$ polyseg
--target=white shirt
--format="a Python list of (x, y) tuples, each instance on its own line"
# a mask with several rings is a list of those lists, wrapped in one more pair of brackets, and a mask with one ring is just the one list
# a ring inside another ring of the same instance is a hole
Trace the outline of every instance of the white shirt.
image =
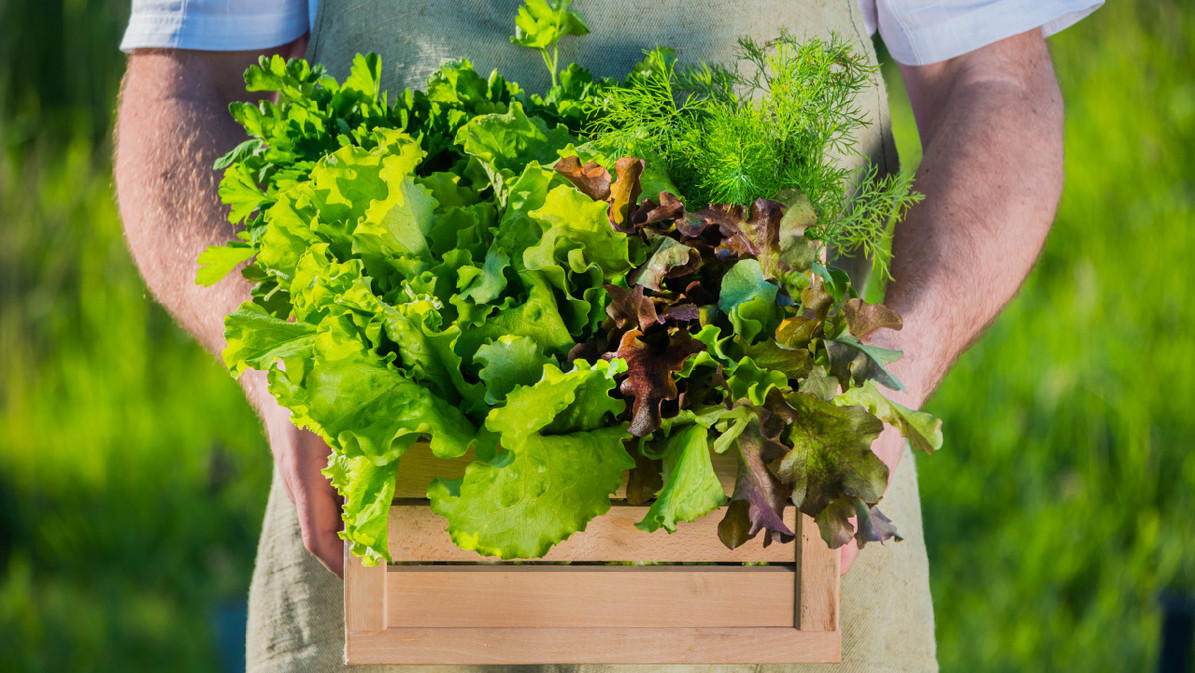
[[(873, 35), (877, 29), (894, 60), (907, 65), (923, 65), (951, 58), (1040, 26), (1045, 37), (1069, 27), (1102, 5), (1104, 0), (857, 0), (867, 28)], [(174, 48), (216, 51), (262, 49), (288, 43), (308, 32), (315, 20), (318, 0), (133, 0), (131, 18), (120, 48), (127, 53), (138, 47)]]

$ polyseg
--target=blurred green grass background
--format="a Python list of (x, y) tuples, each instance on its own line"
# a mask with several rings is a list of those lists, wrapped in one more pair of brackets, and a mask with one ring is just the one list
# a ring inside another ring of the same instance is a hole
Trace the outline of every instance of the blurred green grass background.
[[(952, 372), (928, 408), (946, 421), (946, 449), (919, 464), (943, 671), (1121, 671), (1150, 669), (1159, 654), (1160, 591), (1195, 592), (1195, 411), (1191, 251), (1195, 210), (1195, 16), (1170, 2), (1115, 2), (1050, 41), (1067, 107), (1067, 178), (1062, 207), (1042, 257), (1017, 299)], [(269, 479), (269, 454), (258, 425), (232, 380), (150, 300), (125, 248), (112, 196), (109, 135), (123, 56), (115, 50), (127, 15), (126, 3), (0, 2), (0, 311), (0, 669), (23, 671), (215, 671), (220, 669), (213, 609), (244, 600)], [(919, 157), (915, 128), (895, 69), (888, 69), (896, 133), (907, 170)]]

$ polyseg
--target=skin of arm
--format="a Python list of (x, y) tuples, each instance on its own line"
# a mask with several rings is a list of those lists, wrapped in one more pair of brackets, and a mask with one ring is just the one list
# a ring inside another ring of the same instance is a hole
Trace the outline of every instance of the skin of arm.
[[(263, 54), (302, 56), (307, 38), (269, 50), (220, 52), (167, 49), (138, 49), (130, 56), (118, 108), (114, 170), (117, 197), (129, 249), (150, 291), (208, 351), (217, 354), (224, 348), (223, 317), (251, 296), (249, 284), (235, 272), (210, 289), (196, 285), (197, 257), (207, 246), (225, 243), (236, 234), (217, 195), (220, 174), (212, 169), (213, 162), (245, 138), (243, 129), (228, 115), (229, 102), (251, 99), (244, 86), (243, 72)], [(336, 493), (320, 471), (325, 466), (329, 448), (316, 435), (294, 428), (287, 413), (266, 390), (264, 373), (251, 370), (240, 378), (243, 389), (263, 420), (278, 472), (297, 509), (305, 546), (332, 572), (343, 574), (343, 546), (337, 535), (341, 523)]]
[[(891, 284), (884, 302), (903, 316), (902, 330), (879, 329), (869, 340), (875, 345), (904, 352), (904, 357), (888, 368), (907, 387), (907, 392), (885, 391), (892, 400), (912, 408), (921, 408), (957, 357), (973, 343), (1018, 290), (1040, 252), (1053, 221), (1063, 186), (1063, 104), (1050, 57), (1040, 30), (1033, 29), (941, 63), (900, 67), (911, 101), (923, 148), (923, 158), (915, 177), (915, 188), (926, 196), (895, 230)], [(893, 473), (903, 452), (905, 441), (889, 427), (872, 447)], [(853, 542), (841, 551), (841, 571), (845, 575), (859, 552)]]

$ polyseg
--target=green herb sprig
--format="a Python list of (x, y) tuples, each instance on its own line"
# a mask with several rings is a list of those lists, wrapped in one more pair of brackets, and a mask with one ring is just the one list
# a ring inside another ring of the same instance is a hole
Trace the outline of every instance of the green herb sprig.
[(579, 14), (568, 10), (572, 0), (527, 0), (517, 11), (515, 34), (509, 38), (513, 44), (535, 49), (539, 51), (551, 75), (551, 83), (554, 89), (557, 85), (558, 59), (558, 41), (566, 35), (582, 36), (589, 33), (589, 29)]
[[(888, 275), (886, 235), (890, 225), (920, 199), (908, 178), (897, 176), (880, 177), (874, 166), (858, 174), (841, 164), (841, 156), (859, 153), (855, 140), (858, 130), (867, 123), (855, 99), (878, 72), (841, 37), (803, 42), (783, 31), (778, 38), (764, 42), (741, 38), (734, 65), (679, 66), (672, 49), (652, 49), (619, 87), (607, 88), (590, 103), (593, 122), (587, 131), (614, 154), (658, 156), (690, 205), (717, 203), (751, 204), (757, 198), (775, 199), (785, 190), (797, 190), (809, 197), (819, 223), (808, 234), (842, 251), (862, 251), (882, 274)], [(853, 195), (849, 187), (852, 181), (860, 185)]]

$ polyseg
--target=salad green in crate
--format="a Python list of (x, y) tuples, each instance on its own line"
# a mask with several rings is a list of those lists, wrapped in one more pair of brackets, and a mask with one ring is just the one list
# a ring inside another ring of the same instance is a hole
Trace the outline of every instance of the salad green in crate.
[[(886, 400), (878, 386), (901, 387), (883, 368), (901, 354), (873, 347), (863, 340), (876, 329), (901, 327), (895, 311), (861, 301), (844, 272), (824, 265), (826, 248), (862, 251), (886, 274), (886, 232), (918, 198), (905, 177), (850, 174), (833, 157), (852, 151), (852, 132), (863, 123), (852, 99), (876, 74), (841, 41), (800, 43), (786, 33), (766, 44), (744, 39), (736, 65), (682, 67), (669, 49), (655, 48), (621, 81), (595, 78), (575, 63), (557, 71), (556, 40), (588, 31), (566, 2), (533, 0), (520, 9), (513, 43), (541, 50), (555, 84), (543, 95), (529, 93), (495, 73), (483, 78), (467, 60), (446, 61), (421, 91), (406, 90), (392, 102), (379, 89), (380, 59), (359, 55), (344, 83), (302, 60), (265, 59), (245, 73), (249, 91), (278, 91), (279, 102), (237, 103), (230, 110), (251, 136), (216, 164), (225, 171), (219, 194), (244, 228), (236, 240), (202, 254), (199, 283), (212, 284), (243, 263), (254, 297), (227, 318), (225, 361), (235, 376), (250, 368), (267, 370), (271, 393), (333, 449), (326, 474), (344, 498), (344, 537), (367, 564), (387, 560), (387, 516), (404, 451), (423, 439), (437, 458), (477, 457), (460, 479), (434, 479), (426, 494), (458, 546), (501, 558), (536, 558), (608, 510), (629, 469), (628, 501), (652, 504), (639, 529), (667, 531), (728, 504), (718, 534), (732, 548), (756, 536), (792, 538), (782, 512), (789, 503), (813, 518), (830, 546), (890, 539), (896, 530), (877, 508), (889, 471), (869, 447), (886, 422), (899, 428), (915, 447), (929, 452), (941, 445), (940, 421)], [(710, 451), (737, 453), (740, 473), (732, 493), (726, 495), (711, 466)]]

